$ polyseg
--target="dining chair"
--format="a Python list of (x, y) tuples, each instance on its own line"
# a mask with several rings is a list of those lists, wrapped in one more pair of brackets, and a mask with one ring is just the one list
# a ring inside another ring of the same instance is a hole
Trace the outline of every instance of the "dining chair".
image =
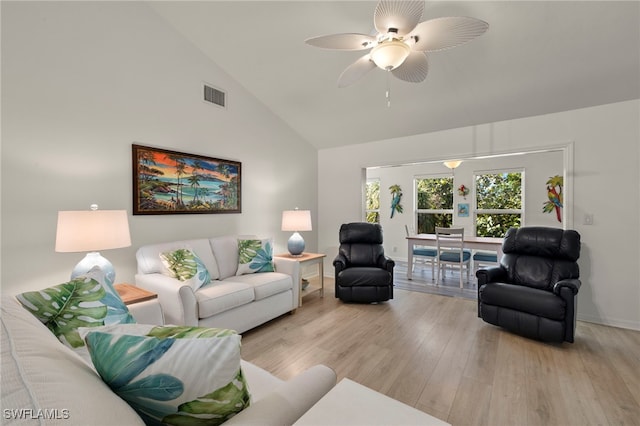
[(473, 264), (474, 274), (478, 270), (482, 268), (489, 267), (494, 267), (499, 265), (497, 258), (497, 253), (495, 252), (479, 251), (475, 251), (472, 258)]
[[(427, 262), (431, 264), (432, 280), (434, 279), (435, 275), (435, 267), (438, 251), (437, 253), (437, 249), (426, 246), (414, 245), (412, 250), (413, 256), (413, 260), (412, 265), (408, 265), (413, 273), (414, 267), (417, 263), (421, 263), (426, 266)], [(405, 229), (407, 237), (414, 236), (415, 234), (412, 226), (411, 228), (407, 225), (405, 225)]]
[(471, 252), (464, 249), (464, 228), (454, 228), (436, 227), (436, 241), (438, 256), (437, 261), (438, 270), (436, 284), (439, 285), (441, 275), (444, 280), (444, 270), (443, 266), (450, 265), (455, 265), (459, 267), (460, 271), (460, 288), (463, 288), (463, 268), (466, 268), (467, 282), (469, 281)]

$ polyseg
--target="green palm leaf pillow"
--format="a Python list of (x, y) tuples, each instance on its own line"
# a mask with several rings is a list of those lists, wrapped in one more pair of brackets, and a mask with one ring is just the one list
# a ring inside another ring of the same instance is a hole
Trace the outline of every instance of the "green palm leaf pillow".
[(51, 330), (62, 343), (74, 349), (83, 347), (84, 343), (78, 332), (79, 327), (94, 327), (113, 324), (128, 323), (135, 323), (134, 318), (102, 270), (96, 266), (84, 275), (76, 278), (68, 282), (38, 291), (25, 292), (16, 296), (19, 302)]
[(135, 324), (104, 327), (100, 329), (84, 330), (87, 347), (96, 370), (111, 389), (131, 405), (148, 425), (171, 425), (182, 426), (219, 425), (250, 405), (250, 397), (240, 364), (241, 336), (232, 330), (183, 326), (159, 326)]
[(238, 239), (238, 255), (239, 263), (236, 275), (240, 275), (261, 272), (274, 272), (272, 241), (271, 239)]
[(210, 283), (211, 279), (208, 271), (201, 259), (189, 248), (182, 248), (167, 252), (159, 253), (162, 262), (166, 268), (165, 274), (186, 283), (192, 287), (194, 291), (206, 284)]

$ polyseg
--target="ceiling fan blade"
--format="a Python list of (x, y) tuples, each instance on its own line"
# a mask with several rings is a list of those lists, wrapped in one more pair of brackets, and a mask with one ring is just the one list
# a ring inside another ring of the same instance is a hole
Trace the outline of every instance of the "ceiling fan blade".
[(409, 82), (418, 83), (424, 81), (428, 73), (428, 61), (425, 53), (418, 51), (412, 51), (405, 61), (398, 67), (391, 71), (394, 76), (402, 80)]
[(370, 59), (370, 55), (366, 54), (353, 63), (343, 71), (338, 80), (338, 87), (343, 88), (348, 86), (354, 83), (364, 76), (367, 73), (376, 67), (375, 63)]
[(380, 33), (384, 34), (388, 33), (390, 28), (395, 28), (400, 36), (406, 35), (412, 31), (421, 20), (424, 8), (424, 0), (420, 1), (404, 1), (382, 0), (376, 6), (374, 17), (374, 23), (376, 30)]
[(372, 43), (376, 42), (376, 38), (370, 35), (354, 33), (341, 33), (310, 38), (304, 41), (309, 45), (326, 49), (345, 50), (349, 50), (353, 51), (366, 49), (370, 47)]
[(481, 35), (488, 30), (489, 24), (479, 19), (467, 17), (442, 17), (424, 21), (417, 25), (410, 35), (416, 41), (412, 48), (414, 50), (429, 52), (443, 50), (455, 47), (465, 43)]

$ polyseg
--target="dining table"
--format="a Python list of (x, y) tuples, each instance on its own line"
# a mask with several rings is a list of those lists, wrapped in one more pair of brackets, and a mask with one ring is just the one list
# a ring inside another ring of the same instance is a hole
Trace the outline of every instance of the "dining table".
[[(502, 249), (503, 238), (499, 237), (488, 237), (466, 236), (464, 238), (464, 249), (474, 249), (490, 251), (495, 251), (497, 254), (497, 260), (499, 263), (503, 254)], [(408, 258), (407, 279), (412, 280), (412, 267), (409, 266), (413, 264), (413, 250), (415, 245), (436, 247), (437, 243), (436, 234), (418, 234), (406, 237), (408, 244)]]

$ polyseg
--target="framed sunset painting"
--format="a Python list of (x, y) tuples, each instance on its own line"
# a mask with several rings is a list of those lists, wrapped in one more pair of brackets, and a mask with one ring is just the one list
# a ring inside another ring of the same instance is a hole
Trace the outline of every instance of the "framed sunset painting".
[(132, 144), (133, 173), (133, 215), (237, 213), (241, 213), (241, 162), (226, 160)]

